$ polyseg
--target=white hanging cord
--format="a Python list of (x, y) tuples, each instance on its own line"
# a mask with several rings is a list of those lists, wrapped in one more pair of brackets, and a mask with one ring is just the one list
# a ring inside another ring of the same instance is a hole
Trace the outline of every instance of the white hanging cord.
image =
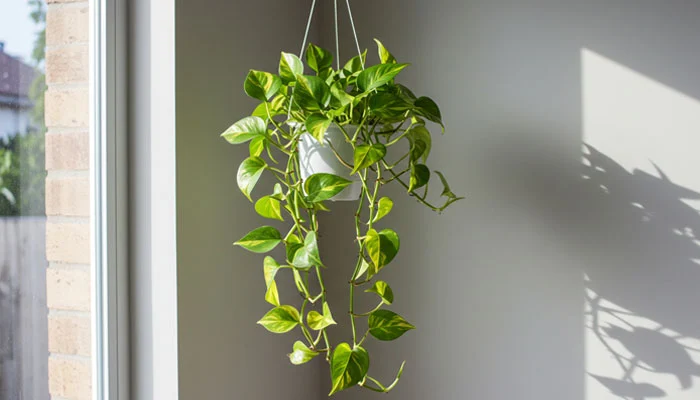
[[(299, 59), (302, 59), (305, 51), (307, 41), (310, 28), (312, 21), (316, 3), (316, 0), (313, 0), (312, 3), (308, 19), (304, 36), (301, 48), (299, 54)], [(287, 120), (289, 120), (291, 116), (291, 111), (294, 97), (294, 93), (296, 86), (295, 85), (291, 93), (287, 116)]]
[(338, 7), (337, 0), (334, 0), (334, 7), (335, 29), (335, 36), (336, 54), (337, 70), (340, 70), (340, 60), (339, 39), (339, 35), (338, 14)]
[(313, 0), (308, 19), (304, 36), (301, 49), (299, 55), (300, 60), (302, 58), (304, 53), (309, 32), (312, 21), (316, 3), (316, 0)]
[(363, 71), (364, 69), (364, 60), (362, 60), (362, 53), (360, 47), (358, 38), (351, 9), (349, 0), (346, 0), (346, 3), (348, 10), (349, 17), (352, 29), (357, 50), (361, 63)]

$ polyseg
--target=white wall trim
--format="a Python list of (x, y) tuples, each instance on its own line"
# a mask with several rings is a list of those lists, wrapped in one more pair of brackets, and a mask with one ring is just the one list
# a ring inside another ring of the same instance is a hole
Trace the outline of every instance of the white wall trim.
[(132, 0), (130, 4), (130, 133), (130, 178), (131, 232), (132, 313), (132, 399), (139, 400), (163, 399), (178, 400), (177, 277), (175, 153), (175, 0)]

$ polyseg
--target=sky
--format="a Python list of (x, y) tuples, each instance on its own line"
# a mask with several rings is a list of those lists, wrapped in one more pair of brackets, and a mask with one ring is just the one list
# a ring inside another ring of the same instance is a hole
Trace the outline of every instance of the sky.
[(5, 52), (14, 56), (18, 56), (26, 61), (31, 61), (31, 54), (36, 33), (37, 27), (31, 19), (29, 15), (31, 10), (28, 4), (27, 0), (0, 0), (0, 41), (5, 42)]

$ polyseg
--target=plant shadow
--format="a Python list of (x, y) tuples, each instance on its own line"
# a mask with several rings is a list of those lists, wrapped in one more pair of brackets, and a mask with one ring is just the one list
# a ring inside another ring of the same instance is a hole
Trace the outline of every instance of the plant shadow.
[[(700, 378), (700, 348), (700, 318), (696, 312), (700, 301), (700, 264), (700, 213), (688, 203), (700, 199), (700, 193), (672, 182), (660, 166), (654, 164), (655, 175), (636, 169), (630, 172), (617, 162), (589, 144), (584, 144), (582, 179), (593, 210), (597, 213), (595, 233), (588, 238), (596, 245), (590, 248), (603, 249), (597, 254), (589, 254), (585, 270), (586, 290), (586, 324), (589, 331), (587, 349), (597, 348), (602, 357), (587, 365), (587, 374), (618, 398), (633, 400), (673, 397), (668, 392), (686, 391), (698, 384), (695, 378)], [(591, 370), (601, 371), (601, 364), (606, 364), (604, 377)]]

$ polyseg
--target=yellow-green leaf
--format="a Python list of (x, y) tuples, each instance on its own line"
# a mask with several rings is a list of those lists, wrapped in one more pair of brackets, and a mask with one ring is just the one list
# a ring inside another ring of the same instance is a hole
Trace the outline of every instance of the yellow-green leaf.
[(282, 333), (289, 332), (301, 323), (299, 313), (293, 306), (283, 305), (274, 308), (264, 315), (257, 323), (261, 325), (271, 332), (276, 333)]
[(264, 276), (266, 287), (269, 287), (272, 281), (274, 281), (275, 277), (277, 273), (280, 268), (280, 264), (276, 262), (274, 258), (270, 256), (266, 256), (264, 259)]
[(279, 74), (283, 82), (283, 83), (287, 84), (296, 80), (296, 75), (303, 74), (304, 67), (302, 62), (296, 55), (289, 53), (282, 52), (281, 55), (279, 69)]
[(408, 323), (403, 317), (389, 310), (377, 310), (370, 315), (368, 319), (369, 332), (376, 338), (383, 341), (389, 341), (397, 339), (406, 332), (415, 328), (412, 324)]
[(386, 148), (382, 143), (377, 143), (372, 145), (367, 144), (356, 146), (354, 153), (354, 168), (352, 172), (353, 174), (362, 169), (366, 168), (383, 159), (386, 154)]
[(351, 387), (359, 383), (367, 374), (370, 362), (369, 355), (365, 349), (359, 346), (352, 348), (346, 343), (341, 343), (336, 347), (331, 360), (331, 379), (332, 387), (330, 395)]
[[(361, 276), (366, 272), (369, 270), (370, 265), (363, 257), (361, 261), (360, 267), (356, 276), (353, 277), (353, 279), (356, 279)], [(368, 275), (368, 279), (370, 278)]]
[(249, 146), (249, 152), (251, 157), (259, 157), (265, 149), (266, 145), (266, 141), (267, 139), (263, 136), (257, 136), (250, 141)]
[(388, 83), (396, 77), (402, 70), (408, 66), (408, 64), (378, 64), (366, 69), (359, 74), (357, 81), (358, 88), (363, 92), (368, 92), (378, 88)]
[(267, 125), (262, 118), (254, 116), (249, 116), (238, 121), (232, 125), (220, 135), (231, 144), (240, 144), (252, 139), (260, 137), (264, 138), (267, 132)]
[(308, 133), (312, 135), (319, 143), (323, 144), (325, 134), (331, 124), (332, 120), (320, 113), (315, 113), (308, 116), (305, 122), (305, 127)]
[(378, 271), (380, 269), (391, 262), (399, 251), (400, 243), (398, 235), (392, 229), (385, 229), (380, 232), (370, 228), (365, 238), (365, 248), (372, 262)]
[(296, 267), (302, 269), (307, 269), (316, 266), (321, 266), (323, 265), (320, 258), (317, 241), (317, 237), (315, 232), (311, 231), (305, 236), (304, 245), (295, 252), (292, 263)]
[(303, 246), (303, 242), (295, 234), (291, 234), (286, 240), (286, 254), (288, 262), (291, 262), (294, 258), (296, 252)]
[(280, 304), (279, 296), (277, 287), (276, 282), (272, 280), (267, 289), (265, 296), (265, 300), (269, 303), (275, 306), (279, 306)]
[(265, 253), (270, 251), (276, 247), (282, 240), (281, 235), (277, 229), (269, 226), (263, 226), (250, 232), (234, 244), (242, 247), (252, 252), (259, 253)]
[(295, 284), (299, 293), (303, 295), (306, 299), (307, 298), (309, 297), (309, 293), (298, 269), (294, 267), (293, 271), (293, 275)]
[(263, 101), (267, 101), (271, 97), (280, 89), (282, 82), (278, 76), (267, 72), (252, 70), (250, 70), (245, 80), (244, 87), (246, 94), (253, 98)]
[(320, 78), (315, 76), (297, 75), (297, 83), (294, 90), (294, 100), (301, 109), (312, 111), (317, 111), (323, 109), (329, 104), (331, 96), (330, 91), (330, 87)]
[(307, 195), (307, 201), (313, 203), (330, 199), (339, 193), (345, 188), (351, 184), (352, 182), (342, 177), (336, 175), (325, 173), (318, 173), (310, 176), (304, 183), (304, 188)]
[(393, 292), (391, 288), (386, 282), (382, 281), (378, 281), (369, 289), (365, 290), (365, 292), (370, 293), (375, 293), (380, 296), (383, 302), (388, 305), (391, 305), (394, 299)]
[(343, 67), (343, 71), (346, 76), (352, 75), (352, 74), (361, 72), (365, 64), (367, 52), (366, 48), (363, 53), (360, 55), (355, 56), (348, 61)]
[(432, 140), (430, 132), (422, 125), (414, 125), (407, 133), (407, 137), (411, 145), (411, 160), (415, 161), (422, 157), (423, 162), (427, 161), (432, 147)]
[(327, 69), (332, 66), (333, 57), (331, 52), (313, 44), (309, 44), (306, 53), (306, 57), (307, 63), (310, 68), (318, 73)]
[[(330, 88), (332, 96), (331, 103), (334, 107), (341, 108), (351, 103), (352, 103), (354, 97), (346, 92), (343, 88), (339, 83), (334, 83)], [(341, 113), (343, 110), (341, 109)]]
[(307, 316), (307, 323), (310, 328), (317, 331), (325, 328), (331, 325), (335, 325), (337, 323), (333, 318), (329, 308), (328, 304), (324, 302), (323, 307), (323, 315), (316, 311), (310, 311)]
[(378, 202), (376, 215), (373, 219), (373, 223), (378, 221), (390, 213), (393, 208), (394, 202), (388, 197), (382, 197)]
[(293, 352), (288, 355), (289, 358), (292, 364), (297, 365), (303, 364), (309, 361), (319, 354), (319, 353), (308, 348), (304, 343), (300, 341), (296, 341), (293, 346)]
[(264, 196), (258, 200), (255, 204), (255, 209), (258, 214), (266, 218), (279, 220), (283, 221), (281, 210), (281, 206), (280, 201), (270, 196)]
[(395, 58), (394, 57), (379, 40), (375, 38), (374, 41), (376, 42), (378, 49), (378, 53), (380, 60), (382, 64), (394, 64), (397, 62)]
[(249, 157), (240, 164), (237, 175), (237, 181), (239, 188), (244, 195), (252, 202), (251, 193), (258, 181), (262, 173), (265, 169), (267, 165), (263, 159), (259, 157)]
[(414, 164), (411, 168), (409, 183), (409, 187), (408, 191), (410, 192), (415, 190), (426, 185), (430, 178), (430, 171), (426, 165), (420, 164)]

